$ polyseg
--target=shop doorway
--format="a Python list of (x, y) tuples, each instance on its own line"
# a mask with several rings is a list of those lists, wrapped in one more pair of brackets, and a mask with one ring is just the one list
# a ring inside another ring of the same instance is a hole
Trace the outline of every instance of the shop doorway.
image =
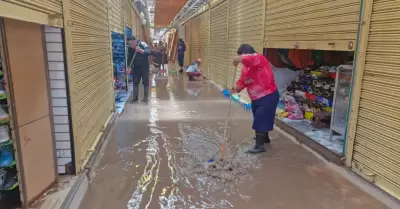
[[(20, 21), (12, 19), (0, 18), (0, 36), (1, 40), (0, 45), (4, 91), (7, 99), (3, 101), (2, 109), (7, 109), (0, 112), (4, 115), (2, 125), (7, 124), (10, 131), (8, 132), (9, 140), (3, 140), (3, 145), (7, 144), (12, 153), (9, 155), (15, 162), (15, 166), (9, 165), (4, 165), (0, 170), (0, 175), (3, 174), (4, 180), (0, 189), (2, 195), (0, 198), (1, 208), (9, 208), (15, 206), (19, 203), (22, 208), (26, 208), (41, 196), (46, 191), (56, 183), (57, 177), (54, 137), (53, 122), (51, 115), (51, 102), (49, 90), (48, 78), (43, 27), (38, 24)], [(6, 156), (3, 151), (2, 157)]]
[(341, 158), (344, 154), (345, 138), (345, 132), (347, 125), (347, 117), (350, 98), (350, 89), (352, 80), (353, 62), (354, 53), (346, 51), (333, 51), (311, 50), (289, 49), (274, 49), (265, 49), (264, 53), (274, 68), (275, 78), (278, 85), (281, 96), (277, 112), (277, 119), (281, 122), (299, 133), (304, 135)]

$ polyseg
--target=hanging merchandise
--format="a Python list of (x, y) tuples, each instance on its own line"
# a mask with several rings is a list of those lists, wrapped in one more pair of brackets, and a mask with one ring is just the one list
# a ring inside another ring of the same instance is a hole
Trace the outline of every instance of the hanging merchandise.
[(272, 65), (277, 68), (285, 68), (286, 66), (282, 62), (278, 53), (278, 49), (271, 48), (263, 50), (265, 53), (264, 54)]
[(325, 63), (324, 56), (324, 51), (318, 50), (312, 50), (311, 54), (311, 58), (314, 64), (318, 66), (320, 66), (324, 64)]
[(289, 59), (296, 67), (297, 68), (301, 69), (302, 68), (310, 67), (314, 65), (311, 55), (311, 50), (301, 50), (289, 49), (288, 52), (288, 57)]
[(348, 61), (349, 55), (348, 57), (348, 52), (344, 51), (324, 51), (324, 55), (325, 63), (328, 65), (339, 65), (343, 64), (343, 60)]
[(281, 61), (285, 66), (286, 67), (292, 70), (298, 70), (298, 68), (290, 61), (289, 56), (289, 50), (287, 49), (278, 49), (278, 54)]

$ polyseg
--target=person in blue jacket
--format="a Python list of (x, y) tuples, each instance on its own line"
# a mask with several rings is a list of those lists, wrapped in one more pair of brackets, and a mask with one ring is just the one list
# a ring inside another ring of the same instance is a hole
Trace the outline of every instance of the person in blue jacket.
[(143, 97), (142, 102), (147, 102), (149, 94), (149, 72), (150, 68), (149, 57), (152, 54), (148, 46), (145, 42), (138, 40), (133, 36), (127, 38), (128, 44), (128, 54), (127, 67), (128, 73), (131, 73), (133, 81), (133, 89), (131, 102), (138, 102), (138, 91), (140, 82), (142, 82), (144, 89), (144, 93)]

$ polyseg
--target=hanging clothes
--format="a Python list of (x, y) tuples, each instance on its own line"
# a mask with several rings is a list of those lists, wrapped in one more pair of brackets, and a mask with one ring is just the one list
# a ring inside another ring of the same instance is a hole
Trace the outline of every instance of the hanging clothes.
[(287, 49), (278, 49), (278, 54), (281, 61), (285, 66), (286, 67), (292, 70), (298, 70), (298, 69), (290, 60), (288, 56), (289, 50)]
[(283, 64), (280, 58), (278, 53), (278, 49), (270, 48), (265, 50), (264, 49), (264, 54), (273, 66), (277, 68), (284, 68), (286, 67), (284, 63)]

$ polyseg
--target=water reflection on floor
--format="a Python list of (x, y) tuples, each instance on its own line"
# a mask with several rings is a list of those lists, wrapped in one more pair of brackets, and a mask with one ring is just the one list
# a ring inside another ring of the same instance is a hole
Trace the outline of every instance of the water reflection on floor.
[(232, 163), (217, 172), (207, 172), (206, 163), (209, 158), (218, 158), (226, 114), (229, 103), (210, 82), (188, 82), (186, 77), (159, 76), (152, 79), (151, 99), (148, 104), (128, 104), (112, 130), (106, 147), (97, 166), (80, 209), (115, 209), (130, 208), (134, 209), (151, 208), (227, 208), (310, 209), (314, 208), (323, 209), (347, 208), (351, 209), (366, 208), (386, 208), (381, 204), (338, 175), (328, 169), (324, 163), (297, 145), (275, 132), (271, 132), (272, 144), (267, 146), (267, 153), (257, 156), (246, 156), (242, 151), (252, 144), (250, 139), (253, 135), (251, 128), (251, 115), (236, 104), (231, 112), (231, 122), (229, 126), (229, 145), (226, 150), (226, 162)]

